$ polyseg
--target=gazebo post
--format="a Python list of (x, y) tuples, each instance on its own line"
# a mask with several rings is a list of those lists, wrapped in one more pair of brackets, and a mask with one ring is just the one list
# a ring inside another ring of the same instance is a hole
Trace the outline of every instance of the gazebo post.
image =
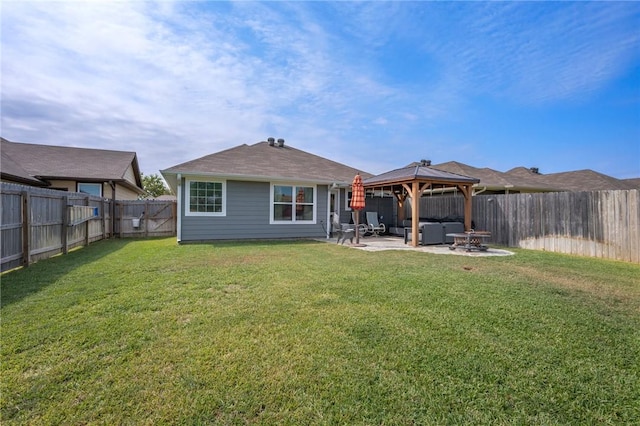
[(470, 231), (472, 228), (472, 218), (471, 220), (472, 212), (472, 200), (471, 185), (460, 185), (460, 189), (462, 190), (464, 197), (465, 201), (464, 202), (464, 223), (465, 231)]
[(398, 193), (394, 192), (394, 196), (396, 197), (397, 213), (397, 219), (396, 224), (400, 223), (400, 222), (404, 221), (405, 217), (404, 212), (404, 203), (407, 197), (406, 195), (402, 193)]
[(412, 246), (417, 248), (418, 244), (418, 240), (419, 232), (418, 228), (419, 224), (419, 181), (413, 181), (411, 189), (412, 207)]

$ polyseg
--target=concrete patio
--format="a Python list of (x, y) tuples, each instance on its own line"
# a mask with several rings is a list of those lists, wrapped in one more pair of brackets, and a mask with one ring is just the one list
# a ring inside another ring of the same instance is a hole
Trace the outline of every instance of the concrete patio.
[[(516, 254), (511, 251), (489, 247), (486, 251), (480, 251), (476, 250), (470, 251), (460, 248), (451, 250), (449, 245), (430, 245), (414, 247), (409, 244), (405, 244), (403, 237), (385, 235), (376, 237), (374, 236), (360, 237), (360, 245), (355, 245), (355, 238), (352, 245), (348, 240), (343, 244), (338, 244), (343, 246), (366, 251), (403, 250), (431, 253), (435, 254), (452, 255), (475, 257), (502, 256), (508, 256)], [(324, 239), (318, 240), (330, 243), (337, 244), (337, 238), (332, 238), (328, 239)]]

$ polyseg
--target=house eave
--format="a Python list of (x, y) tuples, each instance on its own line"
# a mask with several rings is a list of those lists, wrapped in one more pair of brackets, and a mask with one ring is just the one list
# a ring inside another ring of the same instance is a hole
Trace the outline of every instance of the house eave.
[(135, 185), (128, 180), (121, 178), (110, 178), (104, 177), (98, 178), (92, 177), (88, 178), (75, 176), (37, 176), (38, 179), (48, 182), (52, 180), (62, 180), (79, 182), (94, 183), (107, 183), (112, 182), (123, 186), (141, 195), (145, 193), (144, 189)]
[[(183, 178), (192, 177), (214, 178), (226, 180), (248, 181), (259, 182), (295, 182), (321, 185), (344, 184), (348, 184), (348, 182), (329, 178), (316, 178), (289, 176), (277, 175), (266, 176), (264, 175), (251, 175), (241, 174), (219, 173), (192, 171), (177, 171), (173, 170), (169, 171), (163, 170), (159, 172), (169, 181), (168, 177), (176, 178), (179, 173)], [(173, 184), (177, 183), (172, 179), (171, 179)]]
[(3, 181), (20, 183), (21, 184), (25, 184), (30, 186), (45, 187), (49, 186), (47, 182), (34, 178), (30, 178), (13, 175), (10, 174), (0, 173), (0, 179)]

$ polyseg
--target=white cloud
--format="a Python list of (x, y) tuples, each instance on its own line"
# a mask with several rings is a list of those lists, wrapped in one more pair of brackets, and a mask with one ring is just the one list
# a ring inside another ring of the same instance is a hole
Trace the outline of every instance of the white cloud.
[[(51, 123), (47, 119), (34, 124), (34, 142), (82, 144), (86, 146), (105, 142), (117, 149), (138, 149), (153, 157), (158, 145), (183, 141), (183, 155), (193, 155), (188, 143), (219, 141), (231, 136), (228, 145), (244, 135), (249, 141), (268, 113), (264, 108), (266, 95), (246, 85), (246, 80), (255, 71), (239, 57), (232, 39), (217, 38), (215, 33), (203, 38), (199, 32), (176, 34), (172, 21), (178, 19), (187, 27), (193, 23), (181, 16), (168, 15), (159, 20), (153, 16), (146, 3), (106, 2), (61, 3), (52, 8), (46, 3), (14, 4), (3, 9), (3, 55), (8, 64), (5, 68), (2, 81), (3, 103), (14, 104), (19, 100), (32, 103), (26, 109), (33, 109), (35, 105), (49, 105), (51, 118), (61, 105), (69, 112), (64, 119)], [(155, 167), (169, 167), (174, 160), (170, 158), (154, 158)], [(215, 144), (204, 149), (194, 148), (195, 153), (204, 154), (215, 148)], [(76, 140), (69, 141), (60, 135), (75, 134)]]

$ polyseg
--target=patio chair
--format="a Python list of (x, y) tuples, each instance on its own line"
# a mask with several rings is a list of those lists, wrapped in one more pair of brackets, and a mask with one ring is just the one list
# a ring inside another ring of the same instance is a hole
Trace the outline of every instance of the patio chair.
[(372, 233), (375, 236), (379, 236), (380, 233), (386, 233), (386, 226), (382, 223), (379, 222), (377, 212), (366, 212), (366, 215), (368, 227), (368, 232)]
[[(368, 225), (364, 223), (363, 224), (361, 220), (358, 220), (358, 225), (359, 235), (360, 237), (364, 237), (367, 233), (371, 233), (370, 232)], [(358, 212), (352, 212), (352, 223), (349, 225), (355, 228), (356, 218), (355, 214), (360, 214), (359, 210)]]

